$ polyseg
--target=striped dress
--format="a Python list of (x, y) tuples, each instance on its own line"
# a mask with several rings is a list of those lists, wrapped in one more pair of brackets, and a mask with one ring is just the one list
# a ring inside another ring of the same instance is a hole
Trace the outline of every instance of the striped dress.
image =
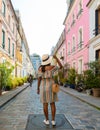
[(52, 78), (54, 71), (55, 71), (59, 68), (57, 66), (52, 69), (54, 70), (50, 70), (43, 72), (45, 73), (41, 73), (38, 75), (42, 77), (40, 88), (40, 101), (43, 103), (50, 103), (58, 101), (58, 98), (57, 93), (53, 93), (52, 90), (52, 83), (54, 83), (54, 80)]

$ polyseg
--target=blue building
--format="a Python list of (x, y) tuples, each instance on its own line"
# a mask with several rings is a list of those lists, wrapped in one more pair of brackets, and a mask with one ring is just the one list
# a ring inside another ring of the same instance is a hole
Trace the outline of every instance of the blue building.
[(37, 74), (39, 66), (41, 65), (41, 58), (38, 54), (34, 53), (35, 54), (30, 55), (30, 58), (34, 67), (36, 74)]

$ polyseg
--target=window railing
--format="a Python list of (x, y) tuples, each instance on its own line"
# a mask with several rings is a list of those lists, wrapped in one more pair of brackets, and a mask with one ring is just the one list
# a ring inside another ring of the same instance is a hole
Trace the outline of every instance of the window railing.
[(75, 23), (75, 20), (73, 20), (71, 24), (71, 28)]
[(71, 52), (75, 52), (75, 47), (73, 47)]
[(5, 49), (5, 43), (2, 43), (2, 48)]
[(78, 13), (77, 16), (77, 20), (78, 18), (81, 14), (83, 11), (83, 9), (81, 8)]
[(80, 41), (78, 45), (78, 48), (82, 48), (83, 44), (83, 41)]
[(69, 55), (72, 53), (69, 51), (68, 54)]
[(70, 27), (67, 31), (67, 35), (70, 31)]
[(100, 25), (99, 25), (92, 31), (95, 33), (93, 33), (95, 36), (99, 34), (100, 34)]

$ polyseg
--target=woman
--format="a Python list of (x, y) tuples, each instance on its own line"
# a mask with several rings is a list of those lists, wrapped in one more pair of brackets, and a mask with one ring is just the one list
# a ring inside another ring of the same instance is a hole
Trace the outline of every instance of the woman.
[[(45, 117), (44, 123), (47, 125), (49, 125), (48, 109), (48, 105), (50, 102), (52, 117), (52, 122), (51, 120), (52, 125), (56, 125), (55, 119), (56, 109), (55, 102), (58, 101), (58, 98), (56, 93), (52, 93), (52, 85), (54, 82), (53, 78), (52, 78), (54, 71), (56, 71), (58, 68), (57, 66), (51, 65), (51, 61), (49, 56), (48, 54), (44, 54), (42, 57), (42, 64), (39, 68), (38, 86), (37, 90), (37, 94), (41, 93), (40, 94), (40, 100), (43, 104), (43, 108)], [(54, 54), (53, 58), (56, 59), (57, 62), (59, 66), (59, 70), (60, 69), (62, 68), (62, 65), (57, 57)], [(41, 88), (40, 86), (41, 83)]]

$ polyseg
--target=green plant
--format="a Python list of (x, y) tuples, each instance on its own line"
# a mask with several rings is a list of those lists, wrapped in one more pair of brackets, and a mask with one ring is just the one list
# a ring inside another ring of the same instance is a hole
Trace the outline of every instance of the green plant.
[(7, 85), (9, 78), (10, 77), (12, 72), (14, 68), (14, 66), (13, 66), (8, 62), (4, 62), (6, 63), (1, 63), (0, 66), (0, 89), (5, 88)]
[(59, 80), (63, 83), (63, 84), (67, 82), (67, 79), (65, 78), (63, 78)]
[(100, 88), (100, 77), (98, 76), (96, 77), (92, 80), (92, 88)]
[(77, 74), (75, 69), (74, 68), (70, 68), (68, 71), (68, 77), (67, 77), (69, 85), (70, 84), (75, 84), (76, 74)]
[(58, 84), (58, 75), (54, 75), (53, 78), (56, 84), (57, 82)]
[(6, 89), (7, 90), (11, 90), (13, 87), (12, 80), (12, 76), (10, 75), (7, 80)]
[(87, 89), (91, 89), (92, 88), (94, 83), (93, 82), (95, 78), (95, 76), (92, 70), (88, 70), (84, 71), (84, 84), (85, 84)]
[(64, 72), (60, 71), (58, 73), (59, 80), (61, 80), (63, 77), (63, 73)]
[(92, 72), (96, 75), (94, 76), (99, 76), (100, 74), (100, 60), (95, 60), (97, 61), (93, 61), (86, 64), (88, 66), (91, 71), (92, 69)]
[(89, 68), (88, 70), (84, 71), (84, 80), (85, 84), (88, 89), (93, 88), (100, 88), (100, 61), (98, 60), (99, 61), (94, 61), (87, 64)]
[(15, 88), (18, 86), (18, 82), (16, 77), (15, 76), (12, 80), (12, 87)]

